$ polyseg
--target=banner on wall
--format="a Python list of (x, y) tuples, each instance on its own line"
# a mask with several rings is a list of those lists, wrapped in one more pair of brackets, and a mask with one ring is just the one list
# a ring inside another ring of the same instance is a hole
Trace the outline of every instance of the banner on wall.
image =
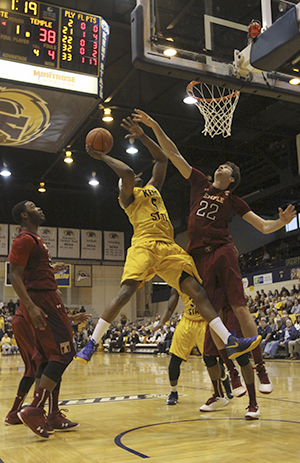
[(21, 226), (17, 224), (10, 224), (9, 227), (9, 245), (11, 248), (12, 242), (14, 239), (18, 234), (21, 229)]
[(104, 231), (104, 259), (107, 260), (124, 261), (124, 232), (114, 232)]
[(54, 274), (56, 282), (57, 282), (59, 288), (60, 287), (71, 287), (71, 264), (66, 264), (67, 268), (66, 270), (62, 271), (60, 271)]
[(290, 279), (293, 280), (299, 280), (300, 282), (300, 268), (298, 267), (296, 268), (294, 268), (290, 269)]
[(254, 286), (256, 286), (264, 284), (268, 284), (273, 283), (273, 278), (272, 273), (266, 273), (268, 274), (257, 275), (253, 277)]
[(50, 253), (51, 257), (57, 258), (57, 228), (52, 227), (48, 227), (42, 226), (44, 227), (39, 227), (39, 228), (38, 232), (41, 237), (42, 238)]
[(79, 237), (80, 237), (78, 229), (62, 228), (58, 228), (58, 258), (79, 258)]
[(8, 256), (8, 225), (6, 224), (0, 224), (0, 255)]
[(97, 230), (81, 230), (81, 259), (102, 259), (102, 232)]
[(242, 278), (243, 287), (244, 289), (249, 287), (249, 281), (247, 277), (243, 277), (245, 278)]

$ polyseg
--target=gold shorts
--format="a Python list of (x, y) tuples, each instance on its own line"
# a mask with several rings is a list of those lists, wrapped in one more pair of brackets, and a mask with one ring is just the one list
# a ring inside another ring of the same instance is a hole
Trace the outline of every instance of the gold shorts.
[(152, 240), (154, 241), (141, 242), (131, 246), (128, 250), (121, 281), (121, 285), (129, 279), (141, 282), (139, 289), (143, 286), (146, 281), (150, 281), (156, 274), (162, 278), (170, 287), (174, 287), (178, 291), (180, 291), (179, 282), (180, 277), (183, 271), (196, 278), (201, 284), (202, 281), (199, 275), (192, 257), (187, 252), (174, 242), (169, 243)]
[(172, 343), (169, 352), (186, 361), (187, 361), (193, 348), (193, 347), (197, 346), (200, 351), (203, 355), (204, 341), (207, 324), (204, 320), (198, 321), (194, 321), (189, 319), (183, 315), (183, 316), (176, 328), (172, 339)]

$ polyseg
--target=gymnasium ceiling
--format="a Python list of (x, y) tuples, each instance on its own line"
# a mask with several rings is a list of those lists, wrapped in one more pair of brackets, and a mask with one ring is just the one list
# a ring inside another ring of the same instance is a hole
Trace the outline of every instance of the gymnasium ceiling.
[[(135, 6), (135, 0), (63, 0), (49, 3), (101, 15), (111, 27), (104, 79), (104, 98), (112, 111), (114, 119), (112, 123), (103, 123), (101, 119), (103, 114), (100, 108), (87, 120), (69, 143), (73, 152), (74, 163), (70, 165), (63, 163), (63, 153), (46, 153), (21, 149), (1, 147), (0, 156), (9, 166), (13, 176), (7, 179), (0, 177), (0, 223), (12, 223), (10, 212), (13, 205), (24, 199), (30, 199), (43, 208), (49, 226), (57, 226), (79, 228), (93, 228), (105, 230), (130, 230), (124, 212), (119, 208), (117, 200), (117, 177), (106, 165), (89, 157), (84, 150), (84, 139), (88, 131), (97, 126), (104, 126), (112, 132), (116, 143), (111, 154), (130, 164), (136, 172), (143, 171), (145, 181), (149, 178), (151, 170), (151, 160), (141, 145), (139, 155), (128, 155), (125, 151), (128, 144), (124, 139), (125, 131), (120, 127), (121, 119), (131, 114), (133, 108), (141, 108), (156, 118), (190, 163), (210, 176), (218, 165), (228, 160), (235, 162), (241, 167), (242, 181), (237, 193), (251, 204), (254, 211), (265, 216), (276, 217), (278, 206), (284, 207), (291, 201), (300, 210), (300, 195), (296, 143), (296, 136), (300, 131), (300, 105), (292, 102), (280, 101), (270, 98), (242, 93), (234, 116), (232, 136), (226, 139), (220, 136), (213, 138), (202, 136), (203, 120), (196, 107), (183, 104), (187, 81), (135, 69), (131, 61), (131, 47), (130, 14)], [(189, 191), (187, 183), (170, 164), (163, 191), (163, 195), (172, 220), (177, 231), (185, 230), (188, 213)], [(222, 15), (224, 5), (233, 12), (234, 19), (247, 25), (248, 19), (257, 18), (260, 2), (255, 0), (245, 0), (242, 12), (240, 0), (220, 1), (213, 0), (212, 4), (216, 14)], [(101, 184), (96, 189), (87, 184), (93, 170)], [(37, 192), (38, 183), (42, 180), (46, 183), (47, 192), (43, 195)], [(188, 0), (176, 0), (176, 7), (187, 4)], [(173, 2), (165, 0), (166, 7), (171, 8)]]

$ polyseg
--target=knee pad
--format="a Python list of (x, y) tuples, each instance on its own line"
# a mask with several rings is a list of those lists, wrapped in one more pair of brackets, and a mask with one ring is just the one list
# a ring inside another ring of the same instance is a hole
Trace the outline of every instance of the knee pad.
[(248, 365), (250, 361), (248, 356), (246, 353), (242, 355), (236, 358), (236, 359), (238, 363), (241, 367)]
[(203, 358), (204, 362), (207, 368), (215, 366), (217, 363), (217, 358), (216, 356), (206, 355), (204, 353)]
[(169, 365), (169, 377), (170, 381), (174, 381), (178, 379), (180, 374), (180, 366), (183, 360), (175, 355), (172, 355)]

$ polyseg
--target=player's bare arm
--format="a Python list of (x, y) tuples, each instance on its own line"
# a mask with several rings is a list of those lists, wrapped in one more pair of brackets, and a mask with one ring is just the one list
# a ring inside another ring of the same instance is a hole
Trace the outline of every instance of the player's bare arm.
[(113, 169), (116, 173), (122, 180), (122, 187), (120, 191), (120, 198), (125, 208), (134, 200), (133, 191), (135, 180), (135, 173), (128, 165), (121, 161), (99, 151), (93, 149), (91, 145), (86, 145), (86, 151), (91, 155), (94, 153), (99, 154), (100, 160), (106, 163), (109, 167)]
[(46, 320), (47, 316), (44, 312), (40, 307), (36, 306), (28, 294), (22, 279), (25, 267), (10, 263), (10, 276), (13, 287), (18, 296), (25, 306), (31, 318), (33, 325), (35, 329), (44, 330), (47, 324)]
[(125, 138), (131, 138), (139, 139), (149, 151), (155, 161), (155, 163), (152, 172), (152, 176), (148, 183), (156, 187), (160, 191), (164, 183), (166, 174), (167, 166), (168, 159), (158, 144), (154, 142), (151, 138), (147, 136), (137, 122), (134, 122), (131, 117), (126, 117), (128, 118), (122, 120), (121, 126), (130, 133), (125, 136)]
[(297, 213), (294, 206), (290, 204), (284, 211), (279, 207), (279, 218), (275, 220), (266, 220), (262, 218), (256, 214), (252, 211), (247, 212), (242, 218), (253, 226), (258, 230), (264, 234), (268, 234), (274, 232), (278, 230), (287, 224), (291, 222), (291, 220), (295, 217)]
[(82, 323), (91, 319), (93, 315), (82, 312), (77, 313), (72, 315), (70, 313), (68, 316), (70, 321), (77, 323)]
[(179, 171), (184, 178), (188, 179), (191, 174), (192, 168), (187, 161), (183, 157), (174, 143), (165, 133), (157, 122), (147, 114), (139, 109), (135, 109), (132, 116), (134, 121), (143, 123), (148, 126), (152, 129), (157, 139), (159, 144), (166, 155)]
[(172, 288), (170, 297), (168, 301), (168, 305), (161, 317), (159, 324), (156, 325), (153, 329), (153, 333), (158, 330), (163, 328), (165, 324), (171, 317), (174, 312), (174, 311), (177, 306), (179, 298), (179, 295), (175, 288)]

